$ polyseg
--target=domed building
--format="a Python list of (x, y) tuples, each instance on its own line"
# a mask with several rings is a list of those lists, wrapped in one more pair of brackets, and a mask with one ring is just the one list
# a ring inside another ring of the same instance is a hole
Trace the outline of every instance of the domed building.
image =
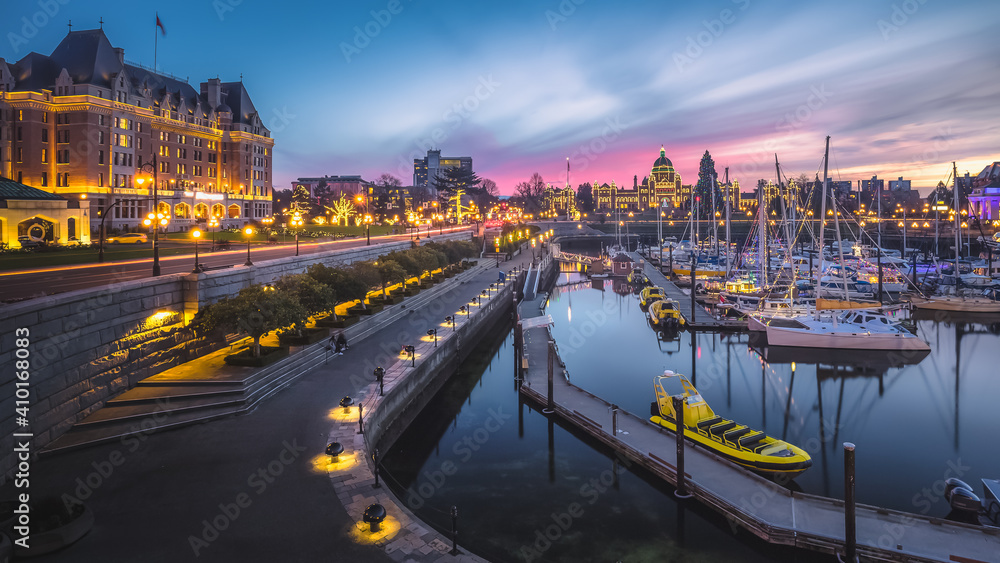
[(675, 171), (671, 161), (665, 155), (665, 150), (661, 145), (660, 156), (656, 160), (653, 165), (649, 179), (649, 185), (652, 191), (653, 202), (667, 200), (667, 205), (674, 207), (680, 207), (688, 195), (683, 193), (681, 175)]

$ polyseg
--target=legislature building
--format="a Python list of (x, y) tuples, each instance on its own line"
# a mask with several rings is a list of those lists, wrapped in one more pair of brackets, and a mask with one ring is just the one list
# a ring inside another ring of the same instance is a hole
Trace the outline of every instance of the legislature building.
[(105, 228), (136, 229), (153, 206), (154, 162), (158, 208), (170, 218), (167, 230), (183, 230), (211, 220), (220, 227), (236, 227), (271, 215), (273, 141), (243, 83), (209, 79), (196, 89), (186, 80), (125, 61), (124, 49), (113, 47), (102, 29), (69, 32), (49, 56), (32, 52), (13, 64), (0, 57), (0, 176), (79, 202), (86, 208), (94, 235), (106, 214)]

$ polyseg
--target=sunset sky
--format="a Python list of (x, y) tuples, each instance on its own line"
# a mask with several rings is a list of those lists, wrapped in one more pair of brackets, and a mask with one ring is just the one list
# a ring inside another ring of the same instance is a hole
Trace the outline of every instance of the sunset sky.
[[(504, 194), (537, 171), (549, 181), (564, 183), (569, 156), (572, 185), (596, 180), (631, 185), (633, 175), (644, 178), (663, 145), (686, 184), (695, 182), (700, 156), (709, 149), (721, 176), (724, 166), (749, 189), (760, 178), (774, 178), (774, 152), (788, 176), (820, 173), (825, 135), (832, 136), (831, 178), (906, 177), (923, 189), (947, 178), (953, 159), (962, 173), (976, 173), (1000, 156), (1000, 2), (919, 0), (822, 2), (731, 0), (680, 3), (573, 0), (530, 2), (379, 1), (369, 2), (278, 3), (261, 0), (178, 0), (159, 7), (167, 36), (159, 38), (157, 66), (196, 85), (210, 77), (237, 81), (241, 73), (257, 107), (275, 137), (274, 186), (280, 190), (302, 175), (359, 174), (370, 180), (387, 171), (411, 184), (413, 159), (432, 145), (447, 155), (472, 156), (479, 175), (496, 180)], [(0, 56), (13, 63), (32, 50), (49, 55), (73, 21), (74, 29), (96, 28), (100, 17), (111, 43), (125, 49), (126, 60), (152, 65), (155, 15), (151, 7), (126, 1), (52, 0), (59, 12), (50, 16), (37, 1), (6, 5)], [(43, 22), (32, 35), (25, 22)]]

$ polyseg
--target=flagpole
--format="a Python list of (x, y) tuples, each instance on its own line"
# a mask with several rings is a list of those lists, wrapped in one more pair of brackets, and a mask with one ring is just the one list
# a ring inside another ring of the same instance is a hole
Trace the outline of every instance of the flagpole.
[[(158, 72), (157, 63), (158, 36), (158, 25), (154, 23), (154, 63), (153, 68), (154, 72)], [(156, 22), (159, 22), (158, 13), (155, 12)]]

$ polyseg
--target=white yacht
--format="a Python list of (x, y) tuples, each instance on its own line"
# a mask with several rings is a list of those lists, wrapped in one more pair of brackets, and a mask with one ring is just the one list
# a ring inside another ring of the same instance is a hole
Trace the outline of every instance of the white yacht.
[(900, 350), (912, 350), (916, 351), (929, 350), (929, 345), (918, 337), (902, 328), (883, 315), (865, 310), (851, 310), (844, 312), (831, 311), (815, 315), (801, 315), (793, 317), (772, 317), (765, 326), (768, 345), (839, 349)]

